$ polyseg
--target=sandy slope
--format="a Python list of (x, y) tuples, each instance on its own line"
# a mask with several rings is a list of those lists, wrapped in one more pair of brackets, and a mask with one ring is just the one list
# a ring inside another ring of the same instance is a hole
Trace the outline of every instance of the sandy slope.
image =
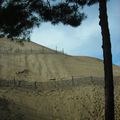
[[(101, 60), (94, 58), (81, 56), (81, 57), (70, 56), (50, 49), (32, 42), (26, 42), (28, 41), (21, 42), (23, 43), (13, 40), (15, 41), (13, 41), (3, 38), (4, 39), (0, 39), (0, 77), (3, 79), (13, 79), (20, 80), (39, 81), (48, 81), (51, 79), (62, 80), (70, 78), (73, 76), (75, 77), (86, 76), (103, 76), (103, 64)], [(114, 66), (114, 75), (120, 75), (120, 67)]]

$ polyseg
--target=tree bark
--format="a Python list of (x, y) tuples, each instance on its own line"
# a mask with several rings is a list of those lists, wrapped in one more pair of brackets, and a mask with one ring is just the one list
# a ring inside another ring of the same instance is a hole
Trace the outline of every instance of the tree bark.
[(103, 45), (102, 44), (103, 50), (104, 65), (104, 69), (105, 85), (105, 120), (112, 120), (116, 119), (114, 117), (114, 88), (113, 75), (112, 60), (111, 45), (110, 36), (108, 22), (107, 9), (107, 5), (106, 0), (99, 0), (99, 14), (100, 22), (99, 24), (101, 28), (102, 39)]

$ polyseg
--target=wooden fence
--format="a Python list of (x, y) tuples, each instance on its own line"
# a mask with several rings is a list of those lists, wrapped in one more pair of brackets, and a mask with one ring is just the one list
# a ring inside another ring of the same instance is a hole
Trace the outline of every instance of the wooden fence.
[[(5, 87), (20, 88), (30, 89), (34, 90), (32, 89), (37, 89), (41, 91), (50, 90), (68, 89), (71, 89), (73, 87), (83, 86), (92, 85), (100, 85), (98, 86), (104, 87), (104, 79), (101, 77), (84, 77), (78, 78), (72, 77), (71, 79), (67, 80), (51, 80), (47, 82), (39, 82), (33, 81), (35, 82), (30, 82), (22, 80), (6, 80), (0, 79), (0, 87)], [(114, 77), (115, 85), (120, 83), (120, 77)]]
[(17, 49), (13, 51), (11, 50), (0, 50), (0, 54), (14, 54), (12, 55), (16, 54), (14, 55), (19, 54), (64, 54), (64, 51), (51, 50), (51, 51), (44, 48), (40, 50), (35, 50), (31, 49), (27, 50), (23, 50)]

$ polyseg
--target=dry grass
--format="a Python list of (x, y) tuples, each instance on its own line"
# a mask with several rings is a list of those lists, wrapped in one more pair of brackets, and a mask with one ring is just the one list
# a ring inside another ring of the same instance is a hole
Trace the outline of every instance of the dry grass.
[[(39, 91), (32, 91), (19, 89), (3, 88), (0, 89), (0, 96), (4, 95), (7, 99), (13, 100), (14, 102), (20, 106), (21, 106), (22, 112), (26, 117), (26, 120), (104, 120), (104, 90), (102, 86), (99, 86), (94, 83), (94, 81), (91, 81), (91, 84), (85, 86), (85, 85), (79, 87), (75, 87), (68, 90), (46, 91), (41, 92)], [(120, 116), (120, 112), (119, 114), (120, 108), (120, 97), (119, 99), (120, 93), (120, 89), (119, 85), (115, 87), (115, 106), (116, 120), (119, 120)]]
[[(50, 81), (50, 79), (63, 80), (71, 78), (71, 76), (79, 76), (77, 77), (83, 76), (83, 77), (87, 76), (91, 76), (102, 77), (103, 75), (103, 65), (102, 61), (94, 58), (88, 57), (77, 57), (69, 56), (64, 54), (56, 53), (57, 52), (31, 42), (25, 42), (25, 40), (21, 46), (21, 42), (11, 41), (4, 38), (0, 40), (0, 77), (4, 79), (11, 80), (15, 79), (16, 80), (21, 80), (36, 81), (41, 82)], [(78, 87), (71, 87), (71, 89), (64, 89), (40, 91), (38, 90), (31, 90), (19, 88), (0, 88), (0, 97), (3, 96), (8, 100), (12, 101), (21, 108), (21, 113), (24, 114), (25, 120), (104, 120), (104, 85), (101, 86), (95, 83), (92, 80), (91, 83), (82, 84)], [(116, 120), (120, 120), (120, 90), (119, 83), (115, 88), (115, 110)], [(120, 67), (116, 66), (113, 66), (114, 70), (114, 75), (120, 75)], [(27, 51), (31, 51), (40, 51), (40, 53), (35, 53), (33, 52), (27, 53)], [(15, 51), (19, 50), (23, 51), (22, 53), (18, 53)], [(12, 111), (16, 113), (15, 109)]]
[[(16, 80), (41, 81), (49, 81), (50, 79), (54, 79), (58, 80), (71, 78), (71, 76), (97, 76), (102, 77), (103, 75), (103, 65), (102, 61), (95, 58), (89, 57), (82, 57), (84, 56), (79, 57), (71, 56), (64, 54), (60, 54), (60, 53), (40, 45), (36, 44), (32, 42), (23, 42), (24, 45), (21, 45), (20, 42), (14, 41), (10, 41), (9, 39), (1, 38), (0, 41), (0, 78), (11, 80), (16, 79)], [(120, 67), (114, 66), (114, 75), (120, 75)], [(26, 71), (28, 72), (23, 72)]]

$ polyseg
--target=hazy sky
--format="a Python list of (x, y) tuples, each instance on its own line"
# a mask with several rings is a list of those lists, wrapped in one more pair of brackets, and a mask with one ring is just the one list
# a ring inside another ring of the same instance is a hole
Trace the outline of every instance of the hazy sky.
[[(84, 11), (87, 15), (87, 19), (83, 21), (81, 25), (78, 27), (74, 28), (68, 25), (66, 26), (59, 24), (54, 26), (49, 23), (42, 23), (40, 27), (34, 29), (32, 34), (31, 36), (31, 40), (35, 42), (53, 49), (56, 49), (56, 45), (58, 50), (60, 50), (64, 49), (65, 53), (72, 55), (83, 56), (91, 56), (103, 59), (103, 54), (101, 46), (102, 45), (101, 34), (100, 28), (98, 22), (99, 24), (98, 14), (99, 16), (98, 5), (97, 3), (96, 5), (95, 5), (91, 7), (86, 7), (84, 10)], [(113, 59), (113, 63), (120, 65), (120, 29), (119, 24), (120, 18), (120, 14), (119, 10), (120, 0), (110, 0), (108, 3), (108, 14), (110, 31), (111, 37), (112, 47)]]

